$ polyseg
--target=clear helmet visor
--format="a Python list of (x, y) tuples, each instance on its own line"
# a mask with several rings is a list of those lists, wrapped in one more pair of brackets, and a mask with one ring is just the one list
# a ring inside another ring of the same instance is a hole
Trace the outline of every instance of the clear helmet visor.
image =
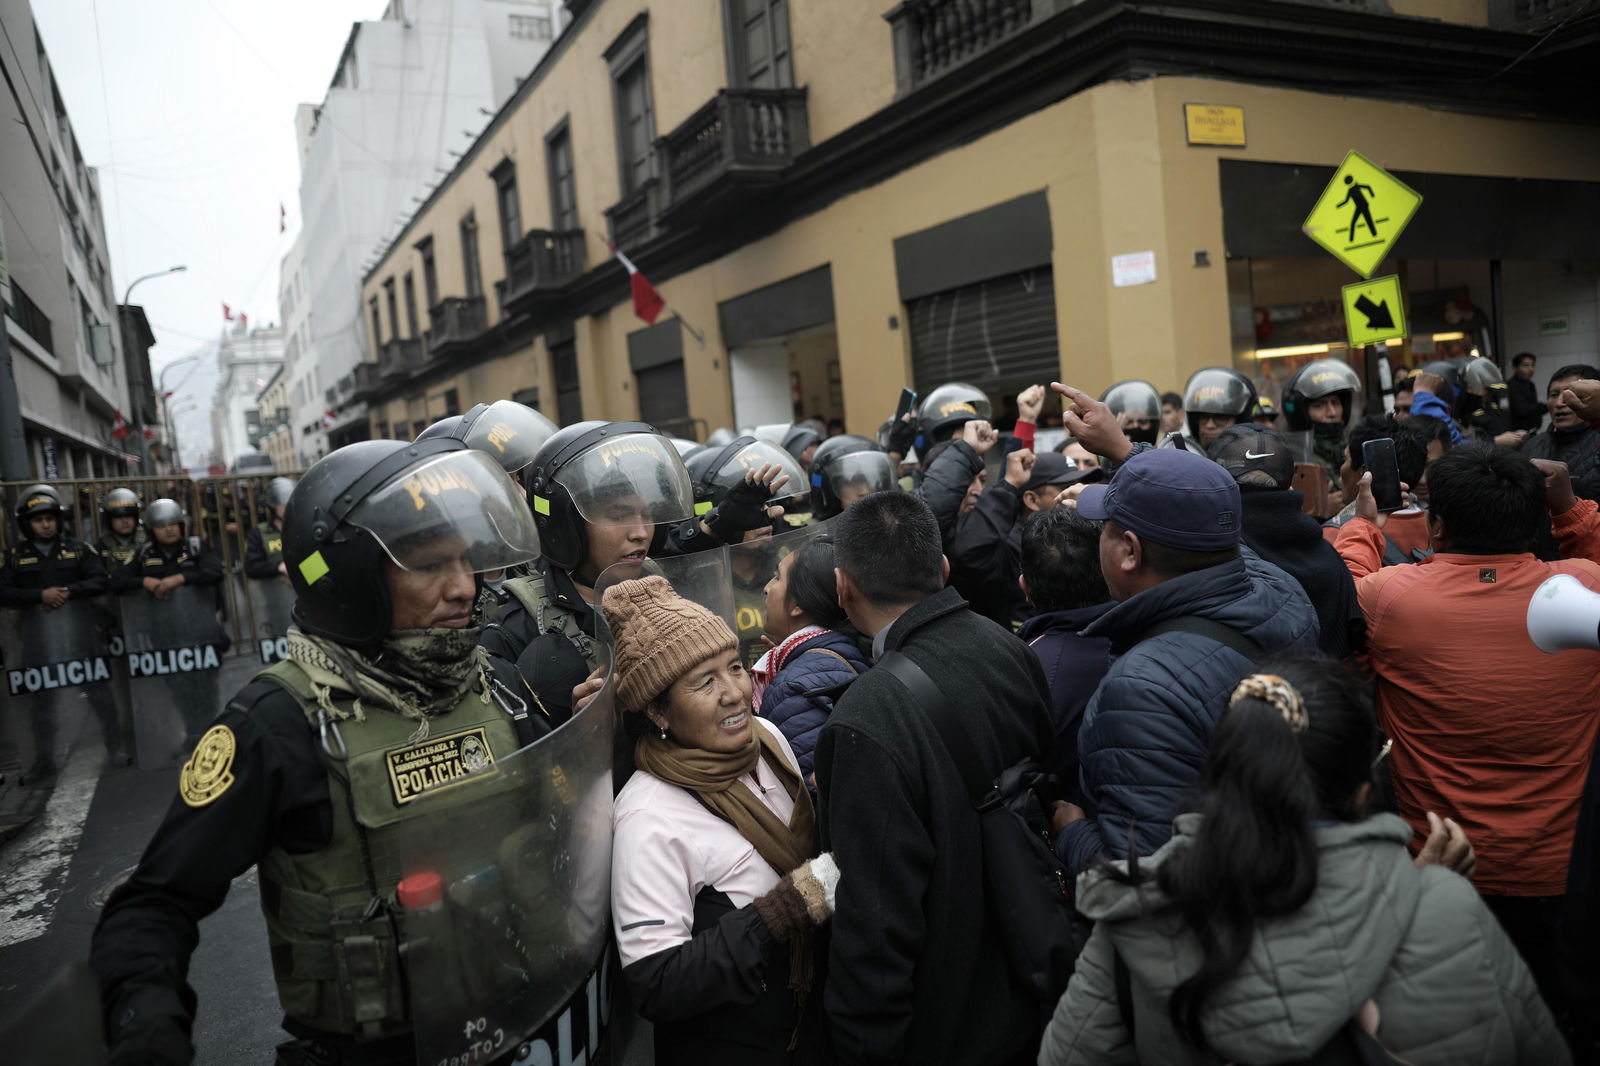
[(1360, 379), (1353, 368), (1343, 361), (1336, 359), (1321, 359), (1308, 364), (1300, 371), (1294, 383), (1294, 390), (1309, 401), (1343, 391), (1359, 392), (1361, 388)]
[(447, 453), (424, 462), (375, 491), (353, 509), (345, 521), (372, 534), (395, 564), (406, 571), (424, 571), (461, 564), (473, 572), (500, 570), (538, 557), (539, 542), (530, 510), (508, 475), (489, 455), (472, 449)]
[(737, 451), (711, 475), (710, 482), (713, 492), (719, 495), (743, 480), (748, 472), (758, 470), (764, 465), (773, 464), (779, 468), (779, 476), (773, 479), (775, 486), (779, 478), (787, 478), (786, 482), (777, 486), (771, 497), (775, 502), (809, 491), (809, 482), (805, 471), (794, 457), (784, 448), (768, 439), (758, 439)]
[(510, 400), (501, 400), (493, 403), (481, 412), (461, 438), (470, 448), (491, 455), (507, 473), (516, 473), (530, 464), (544, 444), (558, 429), (548, 418), (524, 404)]
[(813, 480), (825, 477), (830, 490), (846, 508), (865, 495), (898, 487), (891, 458), (885, 453), (874, 450), (849, 453), (827, 462), (825, 470), (813, 472)]
[(632, 433), (606, 439), (564, 466), (553, 479), (566, 490), (583, 520), (592, 525), (603, 526), (651, 525), (680, 522), (694, 515), (692, 482), (682, 460), (667, 438), (656, 434)]
[(1185, 409), (1188, 414), (1210, 414), (1237, 417), (1248, 417), (1255, 400), (1254, 390), (1240, 375), (1223, 370), (1201, 370), (1188, 381), (1184, 399)]
[(1142, 381), (1129, 381), (1113, 385), (1102, 397), (1102, 401), (1116, 414), (1142, 421), (1159, 421), (1161, 414), (1161, 403), (1159, 394), (1152, 385)]
[(953, 418), (959, 418), (988, 420), (991, 416), (991, 405), (985, 393), (973, 386), (960, 383), (951, 383), (936, 388), (924, 398), (919, 409), (919, 418), (928, 423), (940, 423)]

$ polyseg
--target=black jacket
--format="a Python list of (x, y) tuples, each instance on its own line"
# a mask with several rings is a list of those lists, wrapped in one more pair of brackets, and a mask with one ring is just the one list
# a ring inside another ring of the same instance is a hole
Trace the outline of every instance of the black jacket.
[(939, 525), (943, 542), (948, 553), (959, 522), (964, 522), (969, 516), (960, 516), (960, 506), (972, 481), (984, 468), (983, 458), (964, 442), (958, 441), (943, 450), (923, 472), (914, 492), (929, 506)]
[(1299, 582), (1317, 613), (1320, 630), (1318, 648), (1330, 657), (1343, 658), (1363, 648), (1365, 643), (1365, 624), (1348, 567), (1333, 546), (1324, 538), (1318, 521), (1302, 512), (1303, 494), (1295, 490), (1281, 491), (1248, 488), (1241, 491), (1243, 540), (1258, 556), (1285, 571)]
[(1103, 637), (1084, 637), (1080, 631), (1116, 606), (1113, 600), (1098, 605), (1035, 615), (1023, 624), (1019, 634), (1039, 660), (1049, 686), (1055, 739), (1047, 759), (1043, 761), (1045, 769), (1056, 776), (1055, 795), (1081, 805), (1079, 781), (1078, 734), (1086, 707), (1112, 662), (1110, 639)]
[(1538, 431), (1546, 413), (1546, 405), (1540, 397), (1532, 381), (1514, 375), (1508, 382), (1509, 400), (1510, 428), (1516, 430)]
[(1600, 499), (1600, 460), (1597, 456), (1597, 450), (1600, 446), (1600, 432), (1586, 426), (1563, 431), (1551, 429), (1529, 438), (1522, 446), (1522, 454), (1531, 459), (1557, 460), (1567, 464), (1575, 495), (1587, 499)]
[(1034, 613), (1019, 588), (1021, 544), (1021, 493), (1003, 479), (988, 488), (971, 511), (962, 516), (958, 510), (974, 477), (984, 469), (984, 461), (963, 441), (945, 448), (930, 466), (917, 490), (939, 522), (945, 553), (951, 564), (950, 583), (976, 612), (1014, 630)]
[[(995, 1064), (1033, 1053), (1041, 1034), (1037, 1005), (1011, 974), (985, 891), (979, 822), (953, 761), (928, 716), (895, 677), (874, 668), (846, 688), (820, 735), (816, 756), (821, 840), (842, 871), (834, 917), (824, 1004), (832, 1030), (835, 1058), (840, 1064)], [(984, 766), (995, 773), (1025, 757), (1040, 758), (1052, 743), (1048, 688), (1037, 660), (1017, 637), (971, 612), (954, 589), (947, 588), (905, 612), (886, 632), (884, 648), (903, 652), (928, 674), (964, 716), (963, 728)]]
[(129, 564), (112, 576), (111, 587), (114, 592), (123, 593), (139, 589), (146, 578), (163, 578), (181, 573), (187, 585), (202, 587), (220, 584), (223, 578), (221, 558), (200, 537), (188, 536), (171, 549), (165, 549), (153, 539), (138, 550)]
[(0, 569), (0, 606), (21, 607), (41, 604), (43, 589), (67, 587), (71, 599), (98, 596), (108, 588), (108, 575), (98, 553), (88, 543), (69, 537), (58, 537), (45, 552), (39, 551), (31, 540), (24, 540), (6, 551)]

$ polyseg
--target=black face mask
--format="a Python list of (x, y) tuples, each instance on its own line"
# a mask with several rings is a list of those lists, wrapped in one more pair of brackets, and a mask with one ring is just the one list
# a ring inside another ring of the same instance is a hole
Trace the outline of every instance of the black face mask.
[(1135, 425), (1129, 425), (1124, 431), (1129, 440), (1135, 443), (1155, 444), (1158, 440), (1159, 428), (1159, 421), (1148, 423), (1148, 427), (1142, 429)]
[(1312, 430), (1315, 437), (1326, 439), (1342, 439), (1346, 434), (1346, 428), (1344, 422), (1332, 423), (1313, 422)]

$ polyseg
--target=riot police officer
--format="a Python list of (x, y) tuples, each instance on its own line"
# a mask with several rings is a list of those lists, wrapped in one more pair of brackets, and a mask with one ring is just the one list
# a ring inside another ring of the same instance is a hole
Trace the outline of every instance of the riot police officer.
[(97, 541), (96, 548), (105, 560), (108, 571), (113, 572), (128, 564), (138, 549), (148, 542), (148, 534), (138, 520), (141, 506), (138, 496), (129, 488), (116, 488), (107, 493), (101, 505), (102, 514), (106, 521), (106, 530)]
[(291, 478), (275, 476), (268, 484), (265, 502), (270, 509), (271, 517), (251, 528), (247, 535), (244, 570), (247, 577), (256, 580), (278, 579), (286, 584), (289, 580), (286, 567), (282, 560), (282, 534), (284, 513), (295, 483)]
[(935, 389), (924, 397), (918, 409), (916, 447), (920, 453), (941, 440), (955, 439), (969, 420), (990, 420), (991, 404), (986, 394), (974, 386), (961, 383), (949, 383)]
[(1329, 358), (1309, 362), (1297, 370), (1286, 384), (1282, 395), (1284, 416), (1290, 432), (1311, 433), (1311, 451), (1328, 471), (1331, 483), (1337, 487), (1345, 455), (1348, 429), (1355, 419), (1355, 400), (1362, 384), (1354, 369), (1341, 359)]
[(152, 539), (136, 551), (129, 563), (111, 577), (111, 588), (119, 593), (132, 591), (142, 587), (158, 599), (170, 599), (171, 590), (181, 584), (202, 587), (220, 585), (223, 579), (222, 563), (216, 552), (197, 535), (188, 535), (188, 517), (176, 500), (164, 498), (153, 502), (145, 511), (144, 524)]
[[(6, 551), (0, 569), (0, 607), (21, 611), (54, 612), (74, 600), (90, 599), (106, 592), (108, 575), (99, 554), (87, 543), (62, 533), (63, 508), (55, 488), (40, 483), (23, 490), (14, 514), (21, 537)], [(56, 774), (57, 720), (63, 707), (57, 699), (34, 699), (30, 704), (30, 720), (36, 758), (22, 779), (24, 784), (37, 784)], [(108, 767), (126, 763), (116, 711), (109, 690), (101, 685), (83, 689), (101, 725)]]
[[(873, 492), (899, 488), (892, 459), (880, 444), (860, 436), (844, 434), (829, 438), (820, 445), (813, 459), (811, 474), (811, 500), (813, 520), (818, 522), (837, 516), (863, 496)], [(971, 418), (963, 418), (959, 424), (964, 425)]]
[(755, 438), (772, 442), (787, 451), (800, 465), (802, 469), (808, 470), (816, 450), (824, 437), (808, 424), (774, 424), (758, 426), (751, 432)]
[[(279, 1048), (278, 1063), (414, 1064), (416, 1051), (404, 998), (408, 963), (397, 947), (395, 906), (400, 828), (419, 809), (467, 801), (476, 789), (446, 787), (517, 750), (514, 708), (488, 676), (471, 615), (482, 570), (512, 566), (538, 554), (536, 532), (517, 491), (497, 464), (456, 440), (366, 441), (336, 450), (305, 472), (285, 514), (284, 556), (297, 598), (289, 659), (258, 674), (216, 717), (181, 771), (177, 795), (130, 880), (108, 901), (92, 943), (91, 963), (101, 986), (113, 1063), (187, 1063), (195, 999), (184, 978), (202, 919), (222, 904), (232, 879), (256, 865), (285, 1029), (295, 1038)], [(424, 806), (409, 801), (437, 790), (445, 795)]]
[(1191, 374), (1185, 387), (1184, 406), (1190, 434), (1200, 445), (1200, 451), (1206, 451), (1222, 432), (1232, 426), (1248, 420), (1257, 400), (1257, 391), (1252, 381), (1239, 371), (1226, 367), (1208, 367)]
[(1134, 379), (1117, 383), (1109, 387), (1100, 398), (1118, 418), (1126, 436), (1135, 443), (1156, 444), (1162, 415), (1160, 393), (1147, 381)]

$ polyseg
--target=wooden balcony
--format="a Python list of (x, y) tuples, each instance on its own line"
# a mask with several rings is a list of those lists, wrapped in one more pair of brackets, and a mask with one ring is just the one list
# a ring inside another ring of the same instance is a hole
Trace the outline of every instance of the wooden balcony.
[(422, 368), (424, 361), (422, 342), (417, 338), (395, 338), (381, 346), (378, 367), (380, 384), (385, 386), (398, 383)]
[(430, 326), (427, 335), (429, 358), (441, 358), (474, 341), (486, 331), (486, 313), (484, 297), (446, 298), (429, 310)]
[(1068, 5), (1057, 0), (905, 0), (883, 16), (891, 25), (896, 68), (896, 92), (901, 95), (915, 90), (984, 53), (996, 45), (1023, 32), (1038, 19)]
[[(370, 400), (380, 387), (380, 365), (375, 362), (362, 362), (353, 367), (351, 398), (358, 400)], [(334, 405), (330, 399), (330, 406)]]
[(608, 221), (611, 241), (625, 252), (653, 239), (659, 234), (660, 200), (660, 183), (652, 177), (633, 192), (605, 211)]
[(564, 285), (583, 274), (585, 263), (584, 230), (575, 229), (562, 231), (532, 230), (508, 250), (506, 257), (506, 277), (495, 285), (503, 314), (537, 312), (558, 303)]
[(663, 165), (661, 202), (668, 225), (752, 200), (778, 184), (795, 159), (810, 147), (805, 89), (724, 89), (680, 126), (658, 141), (657, 154)]

